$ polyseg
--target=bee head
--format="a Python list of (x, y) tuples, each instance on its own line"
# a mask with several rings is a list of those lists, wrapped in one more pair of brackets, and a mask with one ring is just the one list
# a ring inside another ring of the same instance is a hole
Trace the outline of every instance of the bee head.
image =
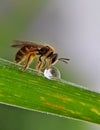
[(58, 54), (57, 53), (53, 53), (55, 54), (52, 54), (51, 60), (51, 64), (55, 64), (58, 58)]
[(55, 64), (57, 61), (61, 61), (67, 64), (68, 63), (70, 59), (66, 58), (59, 58), (58, 60), (58, 55), (59, 54), (55, 53), (53, 55), (52, 53), (51, 60), (51, 64)]

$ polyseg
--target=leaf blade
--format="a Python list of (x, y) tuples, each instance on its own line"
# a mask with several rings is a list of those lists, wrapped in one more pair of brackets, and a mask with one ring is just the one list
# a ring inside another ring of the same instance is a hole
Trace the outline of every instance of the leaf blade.
[(3, 59), (0, 59), (0, 102), (2, 103), (9, 104), (22, 107), (26, 109), (29, 109), (44, 112), (55, 114), (60, 116), (69, 117), (86, 121), (93, 122), (99, 124), (100, 124), (100, 94), (83, 88), (77, 87), (77, 85), (69, 83), (65, 83), (61, 81), (51, 80), (49, 80), (41, 76), (37, 75), (35, 70), (33, 74), (33, 70), (29, 69), (24, 73), (20, 71), (21, 67), (21, 66), (14, 65), (16, 64), (10, 62)]

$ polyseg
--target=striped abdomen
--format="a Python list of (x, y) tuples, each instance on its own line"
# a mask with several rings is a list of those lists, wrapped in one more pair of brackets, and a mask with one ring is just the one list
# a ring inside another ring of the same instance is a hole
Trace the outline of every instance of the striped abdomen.
[(29, 53), (30, 47), (28, 45), (27, 47), (25, 46), (21, 48), (16, 54), (15, 59), (16, 63), (19, 63), (24, 60), (25, 56)]

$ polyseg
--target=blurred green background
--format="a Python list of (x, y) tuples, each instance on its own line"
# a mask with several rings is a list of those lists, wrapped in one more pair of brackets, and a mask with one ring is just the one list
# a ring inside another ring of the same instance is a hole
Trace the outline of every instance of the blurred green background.
[[(70, 41), (66, 41), (68, 40), (63, 41), (66, 28), (70, 30), (69, 25), (71, 25), (70, 21), (67, 19), (66, 27), (61, 26), (63, 23), (63, 12), (62, 15), (59, 6), (63, 9), (62, 5), (58, 6), (58, 3), (62, 1), (62, 0), (50, 0), (52, 1), (46, 0), (16, 0), (18, 1), (12, 0), (1, 0), (0, 3), (0, 57), (4, 58), (8, 60), (13, 61), (14, 55), (16, 51), (16, 50), (10, 47), (10, 46), (13, 42), (14, 39), (29, 40), (33, 41), (51, 43), (57, 50), (60, 54), (62, 56), (67, 55), (72, 57), (70, 49), (72, 48), (71, 44), (69, 45), (65, 43), (65, 41), (70, 43)], [(99, 130), (100, 127), (93, 124), (88, 123), (75, 120), (67, 119), (61, 117), (57, 117), (55, 116), (37, 112), (25, 110), (7, 105), (0, 104), (0, 130), (53, 130), (84, 130), (95, 129)], [(66, 71), (64, 65), (62, 69), (58, 64), (58, 66), (62, 71), (62, 77), (66, 79), (66, 75), (63, 71), (67, 72), (67, 76), (70, 75), (67, 79), (74, 82), (75, 80), (79, 84), (82, 80), (77, 81), (77, 79), (79, 78), (75, 77), (75, 71), (72, 65), (68, 66)], [(68, 9), (66, 13), (64, 9), (64, 13), (68, 15), (69, 19), (71, 14), (72, 17), (72, 11), (71, 13)], [(71, 36), (69, 36), (71, 32), (69, 30), (69, 33), (66, 32), (66, 38)], [(66, 6), (67, 7), (69, 6), (70, 2), (68, 3), (69, 0), (65, 0), (67, 1)], [(83, 81), (83, 86), (87, 83)], [(65, 1), (63, 0), (63, 1), (63, 5)], [(60, 37), (61, 34), (61, 39)], [(74, 70), (74, 74), (73, 73)]]

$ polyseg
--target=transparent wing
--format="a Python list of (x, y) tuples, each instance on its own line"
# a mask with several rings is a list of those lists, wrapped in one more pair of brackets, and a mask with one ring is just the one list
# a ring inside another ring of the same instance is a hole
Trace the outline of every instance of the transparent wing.
[(18, 40), (14, 40), (14, 44), (11, 45), (11, 47), (13, 47), (20, 48), (24, 46), (30, 46), (34, 48), (40, 48), (44, 46), (41, 44), (36, 43), (29, 41), (24, 41)]

